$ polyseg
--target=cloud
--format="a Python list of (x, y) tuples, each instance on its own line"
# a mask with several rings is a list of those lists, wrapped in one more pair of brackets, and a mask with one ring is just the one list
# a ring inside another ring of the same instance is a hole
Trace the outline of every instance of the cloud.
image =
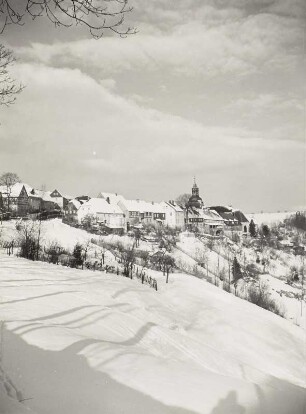
[(105, 38), (100, 41), (88, 39), (64, 43), (57, 43), (50, 45), (35, 43), (30, 47), (19, 48), (19, 56), (26, 61), (34, 61), (57, 67), (62, 66), (73, 68), (77, 67), (96, 78), (112, 77), (116, 74), (131, 71), (145, 71), (149, 72), (169, 70), (178, 75), (212, 77), (227, 74), (246, 75), (252, 73), (271, 72), (275, 70), (290, 71), (294, 70), (299, 60), (299, 56), (296, 46), (302, 39), (302, 25), (297, 24), (296, 20), (270, 13), (248, 15), (233, 9), (220, 9), (209, 6), (204, 6), (192, 17), (192, 9), (188, 10), (189, 17), (181, 17), (179, 8), (171, 12), (172, 16), (170, 24), (167, 12), (158, 9), (154, 11), (148, 7), (147, 13), (154, 15), (154, 23), (159, 12), (169, 26), (169, 31), (159, 31), (152, 33), (147, 30), (127, 39)]
[(261, 128), (261, 133), (263, 137), (277, 140), (281, 139), (304, 140), (304, 103), (302, 99), (297, 97), (279, 94), (251, 94), (250, 96), (233, 100), (225, 109), (230, 114), (240, 114), (240, 118), (238, 124), (251, 127), (254, 130)]
[[(38, 180), (43, 179), (48, 186), (61, 186), (65, 191), (78, 193), (87, 192), (92, 185), (96, 190), (102, 187), (111, 191), (113, 186), (125, 193), (156, 198), (169, 194), (170, 186), (178, 193), (182, 192), (178, 178), (183, 176), (190, 177), (195, 173), (204, 180), (209, 177), (206, 190), (211, 195), (220, 192), (230, 176), (243, 176), (253, 164), (257, 170), (264, 163), (267, 173), (270, 167), (264, 160), (275, 158), (278, 162), (290, 152), (294, 155), (300, 152), (301, 148), (298, 143), (286, 141), (277, 146), (250, 131), (232, 128), (209, 128), (195, 122), (154, 110), (145, 108), (131, 100), (122, 98), (78, 70), (47, 68), (41, 65), (27, 65), (18, 65), (16, 73), (28, 86), (14, 107), (5, 111), (1, 130), (0, 143), (5, 139), (6, 146), (1, 148), (0, 161), (4, 169), (13, 169), (35, 186), (41, 184)], [(11, 145), (15, 147), (27, 143), (21, 156), (8, 161), (7, 155), (13, 151), (9, 144), (11, 137), (15, 137)], [(140, 180), (145, 183), (153, 182), (163, 184), (163, 188), (153, 190), (145, 186), (138, 189), (137, 184)], [(171, 184), (173, 179), (177, 180), (175, 186)], [(296, 162), (294, 168), (300, 163)]]
[(304, 111), (303, 100), (296, 97), (268, 94), (259, 94), (246, 98), (240, 98), (235, 101), (232, 101), (228, 108), (229, 110), (240, 111), (244, 111), (248, 112), (250, 116), (255, 116), (259, 115), (268, 110), (277, 111), (281, 111), (281, 112), (290, 110), (299, 111)]
[[(287, 208), (288, 203), (301, 204), (304, 160), (302, 156), (303, 116), (301, 109), (304, 76), (302, 47), (303, 1), (268, 0), (178, 0), (174, 2), (131, 0), (135, 10), (126, 19), (139, 29), (138, 35), (123, 39), (108, 36), (100, 40), (86, 39), (75, 31), (54, 30), (53, 36), (41, 26), (41, 37), (36, 24), (25, 26), (26, 42), (14, 40), (20, 64), (16, 67), (15, 78), (23, 80), (27, 87), (13, 108), (3, 110), (0, 143), (0, 163), (5, 170), (13, 168), (34, 185), (42, 178), (51, 187), (61, 184), (68, 193), (80, 193), (99, 190), (120, 191), (129, 196), (167, 198), (189, 190), (189, 178), (196, 173), (205, 190), (205, 200), (251, 206), (256, 209), (255, 203)], [(285, 191), (291, 196), (284, 200)]]

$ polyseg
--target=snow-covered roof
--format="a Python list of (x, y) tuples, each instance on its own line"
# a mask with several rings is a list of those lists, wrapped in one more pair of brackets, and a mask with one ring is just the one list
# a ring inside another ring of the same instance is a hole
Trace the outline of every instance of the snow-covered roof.
[(55, 199), (50, 196), (51, 192), (49, 191), (40, 190), (36, 189), (31, 189), (33, 190), (29, 193), (28, 193), (30, 197), (35, 197), (43, 199), (45, 201), (56, 202)]
[(74, 205), (76, 209), (79, 209), (83, 203), (82, 203), (79, 201), (75, 199), (73, 199), (68, 202)]
[(122, 195), (115, 193), (100, 192), (98, 195), (98, 198), (102, 198), (106, 200), (107, 198), (111, 201), (109, 202), (112, 203), (116, 204), (120, 201), (123, 201), (124, 199), (124, 197)]
[(204, 213), (207, 218), (209, 218), (220, 221), (224, 221), (222, 217), (214, 210), (205, 210), (205, 212)]
[(199, 218), (201, 218), (205, 221), (212, 221), (217, 222), (221, 225), (224, 221), (220, 213), (219, 215), (216, 211), (207, 209), (203, 209), (193, 208), (192, 207), (188, 209), (189, 214), (193, 215)]
[[(11, 197), (18, 197), (20, 194), (23, 187), (25, 187), (27, 193), (29, 196), (29, 194), (32, 189), (32, 187), (25, 183), (15, 183), (11, 188), (10, 198)], [(0, 186), (0, 191), (5, 197), (7, 194), (7, 188), (4, 184), (4, 186)]]
[(220, 212), (219, 215), (227, 222), (234, 224), (238, 224), (239, 222), (237, 218), (236, 218), (232, 212)]
[(129, 200), (123, 199), (125, 200), (121, 200), (121, 202), (128, 211), (134, 211), (142, 213), (148, 212), (153, 213), (161, 213), (165, 212), (163, 207), (160, 203), (152, 202), (151, 203), (143, 200)]
[[(70, 200), (74, 199), (74, 197), (70, 195), (65, 194), (62, 192), (56, 189), (55, 189), (51, 192), (48, 193), (52, 194), (54, 194), (50, 197), (53, 198), (64, 198), (68, 200)], [(59, 194), (58, 196), (54, 195), (55, 194), (57, 193)]]
[(80, 206), (79, 211), (89, 211), (92, 213), (97, 213), (114, 214), (123, 214), (123, 213), (119, 206), (115, 204), (109, 204), (105, 199), (99, 198), (91, 198), (91, 199)]
[(179, 212), (183, 212), (183, 210), (178, 204), (173, 201), (169, 201), (167, 202), (163, 201), (161, 204), (161, 205), (165, 205), (172, 208), (174, 211)]

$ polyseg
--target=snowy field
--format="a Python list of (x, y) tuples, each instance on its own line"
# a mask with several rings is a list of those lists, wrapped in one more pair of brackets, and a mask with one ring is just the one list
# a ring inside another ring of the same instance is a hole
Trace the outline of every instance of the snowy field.
[[(141, 413), (164, 414), (305, 414), (306, 394), (306, 333), (301, 328), (286, 320), (234, 296), (196, 277), (177, 273), (170, 275), (169, 284), (165, 284), (165, 278), (160, 272), (149, 271), (158, 281), (158, 292), (136, 280), (102, 272), (84, 271), (8, 256), (0, 248), (0, 316), (1, 324), (0, 371), (0, 414), (34, 413), (39, 414), (136, 414)], [(76, 242), (86, 243), (92, 236), (83, 230), (71, 228), (56, 219), (43, 224), (42, 232), (44, 244), (56, 240), (71, 250)], [(2, 239), (8, 240), (15, 237), (14, 222), (3, 223)], [(174, 255), (193, 267), (196, 262), (177, 249)], [(211, 265), (217, 259), (212, 251), (209, 258)], [(107, 253), (107, 261), (114, 261), (113, 255)], [(270, 284), (283, 282), (272, 277)], [(185, 242), (182, 247), (194, 254)], [(129, 243), (129, 237), (119, 239)], [(197, 250), (201, 244), (195, 244)]]
[(12, 395), (22, 400), (23, 411), (17, 411), (16, 402), (7, 397), (0, 400), (8, 406), (12, 403), (11, 410), (0, 412), (23, 413), (26, 406), (37, 413), (67, 414), (120, 413), (176, 413), (229, 414), (233, 413), (270, 414), (302, 414), (305, 401), (306, 374), (305, 369), (305, 332), (285, 320), (237, 298), (201, 280), (182, 274), (172, 275), (169, 285), (161, 284), (158, 292), (134, 280), (98, 272), (76, 270), (7, 256), (1, 253), (0, 286), (1, 292), (0, 317), (3, 322), (1, 333), (1, 360), (5, 378), (3, 382)]

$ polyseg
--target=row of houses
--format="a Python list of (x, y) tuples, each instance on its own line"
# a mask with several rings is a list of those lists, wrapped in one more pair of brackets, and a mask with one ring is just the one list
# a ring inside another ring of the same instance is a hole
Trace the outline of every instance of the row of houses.
[(221, 206), (205, 207), (202, 199), (199, 194), (199, 189), (195, 181), (190, 198), (183, 206), (179, 206), (175, 201), (150, 202), (138, 199), (134, 200), (127, 199), (120, 194), (100, 192), (97, 197), (91, 198), (86, 195), (74, 197), (64, 195), (56, 189), (52, 191), (37, 190), (24, 183), (17, 183), (12, 187), (9, 196), (5, 188), (0, 187), (0, 210), (9, 210), (12, 216), (23, 216), (45, 212), (52, 212), (59, 216), (62, 216), (65, 221), (72, 224), (83, 224), (86, 219), (90, 219), (91, 224), (104, 228), (107, 232), (119, 233), (127, 231), (131, 228), (145, 224), (154, 223), (175, 228), (183, 228), (217, 236), (231, 232), (236, 232), (247, 235), (249, 227), (248, 220), (242, 212), (228, 207)]
[(17, 183), (9, 188), (5, 186), (0, 186), (0, 212), (3, 216), (9, 214), (10, 217), (24, 217), (33, 214), (33, 215), (44, 212), (54, 213), (56, 215), (60, 216), (63, 210), (67, 207), (68, 203), (73, 197), (63, 195), (56, 189), (52, 191), (37, 190), (25, 183)]
[(95, 223), (103, 226), (112, 232), (128, 231), (132, 227), (142, 224), (157, 223), (171, 227), (183, 228), (185, 223), (184, 220), (184, 210), (173, 201), (157, 203), (155, 202), (147, 202), (143, 200), (130, 200), (116, 194), (100, 193), (97, 198), (92, 198), (86, 201), (75, 199), (71, 200), (64, 211), (64, 219), (68, 222), (81, 224), (87, 217), (91, 217)]
[(245, 215), (239, 210), (223, 206), (205, 207), (202, 199), (199, 194), (199, 189), (195, 181), (192, 190), (192, 194), (187, 203), (183, 206), (179, 206), (175, 201), (149, 202), (137, 199), (135, 200), (125, 199), (122, 195), (100, 192), (97, 198), (93, 198), (85, 201), (78, 198), (72, 200), (68, 203), (67, 208), (64, 212), (65, 220), (81, 224), (87, 217), (91, 217), (96, 224), (103, 226), (112, 232), (121, 231), (127, 231), (131, 228), (142, 224), (155, 223), (174, 228), (185, 228), (196, 231), (217, 236), (234, 232), (247, 235), (249, 230), (249, 222)]

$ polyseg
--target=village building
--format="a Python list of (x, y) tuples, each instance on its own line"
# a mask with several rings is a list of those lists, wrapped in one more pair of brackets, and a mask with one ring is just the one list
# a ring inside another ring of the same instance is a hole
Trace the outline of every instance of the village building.
[(240, 235), (249, 235), (249, 221), (241, 210), (236, 210), (229, 206), (214, 206), (209, 209), (215, 211), (223, 218), (225, 226), (224, 230), (226, 234), (230, 235), (234, 233), (238, 233)]
[(248, 235), (249, 233), (249, 221), (243, 212), (239, 210), (233, 210), (233, 213), (236, 219), (238, 219), (238, 221), (242, 227), (242, 231), (243, 235)]
[(178, 228), (182, 229), (184, 227), (185, 223), (184, 215), (184, 211), (178, 204), (171, 200), (172, 201), (166, 202), (161, 202), (161, 205), (165, 213), (165, 219), (164, 224), (172, 228)]
[(61, 209), (63, 211), (66, 209), (68, 202), (74, 198), (74, 197), (68, 195), (64, 195), (61, 193), (56, 189), (49, 193), (49, 194), (51, 198)]
[(40, 190), (32, 188), (29, 194), (29, 202), (30, 206), (29, 213), (41, 213), (52, 214), (57, 217), (61, 215), (61, 210), (60, 206), (56, 203), (55, 199), (50, 196), (51, 192), (50, 191)]
[(199, 194), (199, 189), (194, 179), (194, 183), (192, 189), (192, 194), (186, 206), (185, 213), (185, 223), (187, 230), (191, 230), (199, 232), (205, 234), (209, 234), (215, 236), (221, 236), (223, 233), (224, 225), (224, 221), (222, 217), (215, 211), (205, 208), (204, 203), (202, 199)]
[(23, 183), (16, 183), (9, 189), (5, 186), (0, 186), (0, 190), (2, 197), (3, 212), (8, 212), (13, 217), (22, 217), (26, 216), (29, 210), (29, 196), (26, 187), (27, 185)]
[(126, 228), (128, 231), (130, 227), (135, 225), (142, 224), (156, 223), (163, 224), (165, 221), (165, 212), (162, 205), (159, 203), (151, 202), (147, 202), (139, 199), (135, 200), (129, 200), (123, 199), (118, 202), (118, 205), (121, 209), (124, 214), (126, 223)]
[(84, 203), (79, 207), (77, 211), (78, 223), (81, 224), (83, 220), (88, 216), (94, 223), (99, 225), (106, 230), (112, 233), (121, 233), (125, 228), (125, 221), (124, 214), (118, 205), (108, 203), (105, 199), (99, 198), (91, 198), (90, 200)]
[[(73, 199), (69, 201), (64, 211), (64, 216), (63, 220), (69, 222), (73, 223), (77, 223), (78, 221), (78, 211), (81, 206), (83, 203), (81, 202), (77, 199)], [(90, 200), (85, 201), (86, 202)]]

